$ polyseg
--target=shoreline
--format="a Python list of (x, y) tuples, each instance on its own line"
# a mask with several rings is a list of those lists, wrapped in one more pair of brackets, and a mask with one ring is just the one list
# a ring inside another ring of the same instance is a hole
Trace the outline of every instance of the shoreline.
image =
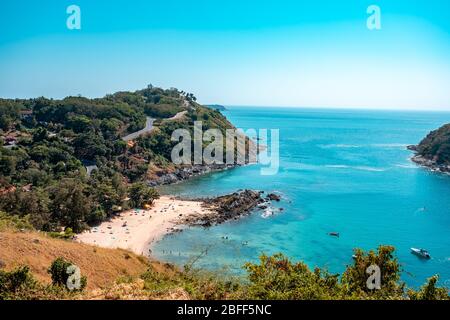
[(244, 216), (250, 215), (255, 210), (273, 213), (270, 209), (273, 201), (279, 202), (282, 197), (274, 193), (264, 194), (264, 191), (257, 191), (245, 189), (230, 194), (212, 198), (186, 200), (173, 196), (162, 196), (154, 202), (150, 209), (131, 209), (120, 213), (82, 233), (75, 236), (74, 241), (109, 248), (119, 248), (129, 250), (137, 254), (152, 257), (152, 249), (155, 243), (159, 241), (165, 236), (176, 232), (180, 232), (187, 227), (192, 226), (208, 227), (220, 224), (230, 220), (237, 220)]
[(108, 220), (80, 234), (76, 235), (74, 241), (108, 248), (119, 248), (129, 250), (137, 254), (152, 257), (152, 246), (165, 236), (174, 232), (178, 232), (188, 226), (190, 221), (213, 214), (213, 211), (203, 206), (203, 201), (185, 200), (178, 199), (172, 196), (161, 196), (159, 199), (155, 200), (153, 205), (149, 210), (137, 209), (132, 209), (124, 211)]
[(414, 152), (414, 153), (410, 158), (410, 160), (419, 166), (427, 169), (433, 172), (441, 173), (443, 174), (450, 175), (450, 163), (449, 165), (439, 164), (434, 160), (426, 157), (418, 153), (418, 146), (416, 145), (408, 145), (407, 149)]
[(195, 165), (178, 168), (172, 172), (166, 172), (152, 180), (147, 180), (146, 182), (149, 186), (154, 187), (171, 185), (180, 183), (188, 180), (194, 178), (203, 176), (212, 173), (224, 171), (238, 167), (242, 165), (231, 165), (223, 164), (221, 165), (213, 164), (211, 165)]
[(411, 161), (418, 165), (431, 171), (443, 174), (450, 175), (450, 165), (439, 165), (434, 161), (417, 154), (416, 154), (411, 157)]

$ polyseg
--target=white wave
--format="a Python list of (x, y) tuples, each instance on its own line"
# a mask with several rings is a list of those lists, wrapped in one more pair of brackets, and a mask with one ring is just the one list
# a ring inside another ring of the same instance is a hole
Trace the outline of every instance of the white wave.
[(365, 166), (358, 166), (354, 168), (358, 170), (368, 171), (379, 172), (383, 172), (387, 170), (384, 168), (371, 167)]
[(325, 165), (325, 167), (330, 168), (350, 168), (350, 166), (346, 165)]
[(274, 215), (274, 211), (273, 209), (269, 207), (270, 208), (267, 208), (262, 212), (261, 217), (266, 218), (270, 217), (270, 216)]
[(275, 215), (275, 214), (279, 214), (283, 212), (285, 210), (281, 208), (272, 207), (274, 206), (270, 206), (266, 208), (265, 208), (261, 214), (261, 217), (264, 218), (268, 218)]
[(360, 145), (352, 144), (322, 144), (318, 146), (325, 149), (336, 148), (359, 148), (363, 147), (384, 148), (406, 148), (406, 147), (411, 144), (399, 143), (379, 143), (375, 144)]
[(373, 167), (365, 166), (357, 166), (339, 165), (325, 165), (325, 167), (330, 168), (347, 169), (351, 169), (364, 171), (381, 172), (386, 171), (386, 168)]
[(412, 164), (395, 164), (396, 167), (408, 169), (418, 169), (418, 167), (416, 165)]
[(326, 144), (324, 145), (319, 145), (319, 147), (327, 149), (330, 148), (357, 148), (361, 147), (359, 145), (345, 144)]
[(374, 144), (370, 145), (373, 147), (384, 148), (406, 148), (406, 147), (411, 144), (397, 143), (388, 143), (384, 144)]

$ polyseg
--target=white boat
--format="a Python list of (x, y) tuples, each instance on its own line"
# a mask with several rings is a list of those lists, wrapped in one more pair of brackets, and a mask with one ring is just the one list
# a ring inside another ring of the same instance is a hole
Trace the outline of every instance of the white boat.
[(432, 258), (431, 257), (429, 253), (424, 249), (418, 248), (411, 248), (411, 252), (416, 255), (423, 258), (428, 259)]

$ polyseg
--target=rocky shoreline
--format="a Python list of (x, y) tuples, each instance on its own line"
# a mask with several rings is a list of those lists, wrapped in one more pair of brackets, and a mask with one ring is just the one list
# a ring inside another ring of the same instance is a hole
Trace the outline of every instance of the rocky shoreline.
[(413, 145), (411, 145), (406, 148), (409, 150), (416, 152), (414, 156), (411, 157), (411, 160), (418, 165), (426, 168), (434, 172), (444, 173), (446, 174), (450, 174), (450, 165), (444, 164), (438, 164), (435, 160), (424, 157), (424, 156), (417, 153), (417, 146)]
[(178, 168), (174, 171), (165, 173), (152, 180), (148, 180), (147, 183), (149, 186), (153, 187), (178, 183), (189, 179), (195, 177), (207, 174), (209, 173), (222, 171), (234, 168), (240, 165), (215, 164), (211, 165), (195, 165), (187, 167)]
[(273, 201), (279, 202), (281, 198), (278, 194), (270, 193), (264, 196), (265, 192), (245, 189), (226, 195), (212, 198), (200, 199), (196, 199), (196, 201), (203, 201), (203, 207), (208, 210), (209, 214), (193, 215), (183, 219), (182, 223), (191, 226), (198, 226), (209, 227), (213, 225), (217, 225), (232, 220), (236, 220), (249, 215), (256, 210), (263, 210), (268, 208)]

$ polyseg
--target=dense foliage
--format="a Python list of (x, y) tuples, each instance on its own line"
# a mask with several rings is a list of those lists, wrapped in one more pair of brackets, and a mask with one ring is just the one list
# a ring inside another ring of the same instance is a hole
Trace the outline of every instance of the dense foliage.
[[(356, 258), (352, 264), (348, 266), (343, 275), (331, 274), (318, 268), (311, 270), (302, 262), (293, 262), (281, 254), (270, 256), (261, 255), (259, 264), (246, 263), (247, 279), (224, 279), (220, 274), (208, 273), (190, 268), (183, 271), (178, 270), (172, 266), (166, 265), (164, 270), (157, 270), (151, 267), (138, 279), (128, 277), (117, 279), (117, 285), (105, 290), (105, 299), (137, 298), (142, 299), (202, 299), (206, 300), (223, 299), (239, 299), (328, 300), (362, 300), (449, 300), (448, 289), (437, 286), (438, 276), (433, 276), (418, 290), (408, 289), (400, 281), (400, 266), (394, 255), (394, 247), (380, 246), (377, 251), (364, 252), (356, 249)], [(0, 299), (37, 299), (84, 298), (89, 297), (89, 292), (83, 292), (87, 295), (76, 296), (77, 292), (69, 292), (65, 286), (68, 277), (66, 271), (71, 262), (59, 257), (54, 261), (49, 269), (53, 282), (51, 286), (45, 286), (34, 280), (27, 267), (21, 267), (9, 272), (0, 270)], [(368, 289), (366, 283), (369, 276), (366, 271), (367, 266), (375, 263), (380, 265), (382, 278), (380, 289)], [(83, 278), (82, 283), (84, 288), (87, 279)]]
[[(165, 90), (151, 86), (135, 92), (118, 92), (96, 100), (82, 97), (70, 97), (60, 100), (41, 98), (24, 100), (20, 99), (12, 100), (0, 99), (0, 210), (19, 217), (29, 216), (29, 220), (37, 229), (60, 232), (63, 228), (71, 228), (75, 233), (83, 230), (88, 224), (100, 222), (115, 212), (130, 206), (143, 206), (150, 203), (158, 196), (155, 190), (143, 187), (142, 183), (154, 177), (151, 170), (165, 170), (171, 166), (171, 149), (177, 143), (170, 140), (173, 129), (184, 128), (191, 129), (194, 120), (202, 118), (206, 127), (232, 128), (230, 123), (220, 113), (198, 105), (193, 95), (172, 88)], [(121, 137), (144, 128), (146, 124), (146, 117), (154, 117), (159, 125), (150, 132), (137, 138), (130, 145)], [(169, 120), (182, 111), (183, 117)]]
[[(67, 289), (67, 284), (70, 280), (69, 277), (74, 273), (69, 273), (70, 269), (74, 264), (67, 260), (62, 257), (59, 257), (53, 261), (51, 265), (48, 270), (48, 272), (51, 276), (53, 285), (62, 287)], [(87, 278), (80, 274), (78, 279), (79, 283), (77, 284), (78, 288), (75, 290), (83, 291), (87, 284)]]
[[(400, 282), (401, 269), (398, 261), (394, 255), (394, 248), (390, 246), (380, 246), (377, 251), (370, 251), (366, 253), (359, 249), (355, 250), (355, 258), (352, 264), (348, 266), (341, 277), (336, 274), (331, 274), (316, 267), (312, 272), (304, 262), (293, 262), (282, 254), (271, 256), (260, 256), (260, 264), (248, 263), (244, 266), (248, 272), (249, 283), (240, 294), (244, 299), (305, 299), (309, 300), (334, 299), (374, 299), (381, 300), (404, 299), (425, 299), (429, 300), (444, 299), (449, 299), (448, 289), (436, 287), (438, 276), (431, 277), (425, 285), (417, 291), (412, 289), (406, 290), (405, 284)], [(366, 268), (375, 264), (380, 268), (381, 276), (380, 289), (369, 289), (367, 282), (369, 275)]]
[[(154, 189), (144, 188), (144, 183), (174, 169), (175, 165), (171, 161), (171, 151), (178, 142), (170, 140), (174, 129), (184, 128), (193, 133), (194, 121), (202, 120), (204, 130), (217, 127), (225, 135), (226, 129), (234, 128), (220, 112), (199, 105), (194, 95), (173, 88), (165, 90), (151, 86), (135, 92), (120, 92), (97, 99), (89, 99), (82, 97), (70, 97), (60, 100), (42, 98), (23, 100), (0, 100), (0, 210), (19, 217), (29, 216), (30, 223), (39, 230), (62, 232), (66, 227), (78, 233), (91, 224), (98, 223), (118, 211), (128, 207), (143, 207), (159, 196)], [(121, 138), (146, 126), (146, 117), (154, 117), (156, 123), (151, 132), (138, 137), (130, 144)]]

